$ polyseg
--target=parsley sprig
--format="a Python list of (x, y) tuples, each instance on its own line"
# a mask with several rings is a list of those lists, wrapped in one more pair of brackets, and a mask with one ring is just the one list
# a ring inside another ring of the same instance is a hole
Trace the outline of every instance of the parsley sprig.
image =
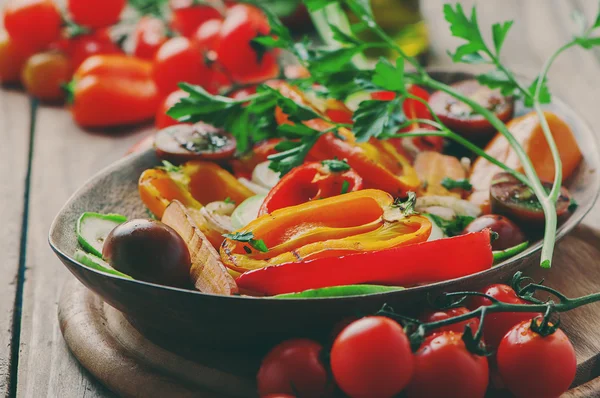
[[(229, 239), (244, 243), (248, 243), (251, 247), (260, 252), (264, 253), (268, 252), (268, 247), (262, 239), (255, 239), (254, 235), (252, 231), (248, 231), (246, 232), (235, 232), (231, 234), (223, 234), (222, 236)], [(251, 250), (245, 246), (244, 247), (245, 251)]]

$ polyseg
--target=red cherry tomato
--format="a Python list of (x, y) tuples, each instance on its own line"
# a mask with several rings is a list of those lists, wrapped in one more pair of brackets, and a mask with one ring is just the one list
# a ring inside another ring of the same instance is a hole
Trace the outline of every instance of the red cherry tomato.
[(135, 41), (134, 55), (141, 58), (153, 60), (155, 55), (158, 50), (167, 40), (167, 32), (165, 24), (161, 19), (153, 17), (144, 17), (139, 20), (134, 33)]
[(126, 0), (68, 0), (67, 7), (70, 15), (74, 22), (87, 27), (95, 29), (111, 26), (119, 21), (120, 15), (126, 4)]
[(174, 125), (181, 123), (167, 115), (166, 112), (177, 103), (180, 99), (188, 96), (188, 94), (182, 90), (176, 90), (170, 94), (166, 97), (161, 104), (157, 112), (155, 119), (155, 125), (157, 129), (161, 129)]
[(266, 52), (260, 60), (250, 42), (259, 35), (267, 35), (270, 31), (268, 21), (259, 9), (247, 4), (237, 4), (230, 8), (227, 17), (224, 22), (220, 34), (220, 38), (216, 44), (215, 50), (218, 62), (237, 83), (257, 83), (277, 76), (279, 71), (275, 52)]
[(271, 394), (296, 394), (301, 397), (327, 397), (331, 395), (332, 385), (329, 380), (327, 371), (321, 360), (323, 348), (319, 343), (306, 339), (293, 339), (284, 342), (273, 348), (263, 360), (257, 376), (258, 393), (261, 397)]
[(29, 52), (23, 49), (10, 38), (6, 32), (0, 32), (0, 83), (4, 84), (7, 83), (16, 83), (19, 81), (23, 67), (29, 56)]
[[(420, 317), (420, 320), (427, 323), (439, 321), (455, 317), (470, 312), (466, 307), (459, 307), (446, 310), (439, 310), (427, 312)], [(450, 331), (462, 334), (464, 332), (466, 325), (469, 325), (474, 334), (478, 328), (480, 323), (479, 319), (476, 317), (461, 322), (442, 327), (430, 332), (430, 334), (447, 331)]]
[(424, 397), (433, 398), (483, 398), (487, 389), (489, 372), (487, 358), (470, 353), (462, 340), (462, 334), (448, 331), (428, 337), (420, 348), (415, 354), (415, 373), (406, 390), (408, 398)]
[[(216, 44), (219, 39), (220, 33), (223, 23), (222, 19), (212, 19), (207, 21), (200, 25), (194, 34), (193, 38), (196, 42), (202, 51), (208, 52), (215, 48)], [(216, 54), (210, 59), (214, 61), (214, 58), (216, 58)]]
[(46, 47), (51, 43), (59, 38), (62, 21), (61, 15), (54, 3), (50, 0), (11, 0), (6, 5), (4, 9), (4, 26), (13, 41), (20, 46), (29, 50), (40, 50)]
[(200, 25), (209, 20), (214, 19), (221, 19), (222, 17), (221, 13), (217, 9), (207, 5), (195, 4), (194, 0), (172, 0), (169, 2), (172, 10), (172, 18), (171, 27), (176, 31), (187, 37), (191, 37), (193, 35)]
[(177, 37), (169, 40), (161, 46), (155, 56), (153, 77), (159, 89), (163, 94), (167, 94), (178, 89), (178, 83), (183, 82), (204, 86), (208, 86), (212, 78), (212, 72), (205, 63), (203, 55), (197, 45), (189, 39), (184, 37)]
[(348, 395), (354, 398), (391, 398), (404, 389), (413, 375), (414, 361), (408, 338), (399, 324), (388, 318), (376, 316), (363, 318), (350, 324), (339, 334), (334, 343), (331, 352), (331, 365), (334, 377), (339, 387)]
[(497, 354), (498, 371), (504, 384), (516, 397), (539, 398), (558, 397), (568, 390), (575, 377), (577, 366), (576, 358), (573, 346), (563, 331), (559, 330), (549, 336), (543, 337), (530, 329), (531, 321), (523, 321), (512, 328), (501, 341)]
[(106, 29), (101, 29), (92, 33), (78, 36), (68, 41), (68, 53), (74, 69), (78, 68), (80, 64), (92, 55), (121, 54), (124, 52), (114, 43), (113, 43)]
[[(484, 325), (483, 334), (487, 345), (492, 348), (497, 348), (505, 334), (515, 325), (523, 321), (531, 319), (541, 314), (537, 313), (512, 313), (502, 312), (500, 313), (491, 313), (486, 315)], [(502, 284), (493, 284), (482, 290), (482, 292), (502, 302), (512, 304), (527, 304), (527, 302), (518, 297), (513, 289), (509, 286)], [(469, 307), (475, 309), (485, 305), (489, 305), (492, 303), (486, 298), (477, 296), (473, 298)]]

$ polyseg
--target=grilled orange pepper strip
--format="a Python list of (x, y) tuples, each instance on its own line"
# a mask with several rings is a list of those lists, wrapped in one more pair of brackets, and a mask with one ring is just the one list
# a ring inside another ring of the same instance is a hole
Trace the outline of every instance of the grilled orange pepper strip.
[(262, 252), (252, 249), (248, 243), (227, 239), (221, 245), (221, 257), (226, 266), (241, 273), (271, 265), (332, 257), (356, 253), (374, 251), (426, 241), (431, 231), (431, 223), (427, 218), (419, 215), (413, 215), (406, 217), (398, 216), (399, 210), (393, 206), (394, 201), (391, 195), (381, 190), (367, 189), (277, 210), (271, 213), (260, 217), (237, 232), (252, 232), (255, 240), (262, 239), (268, 248), (268, 252)]

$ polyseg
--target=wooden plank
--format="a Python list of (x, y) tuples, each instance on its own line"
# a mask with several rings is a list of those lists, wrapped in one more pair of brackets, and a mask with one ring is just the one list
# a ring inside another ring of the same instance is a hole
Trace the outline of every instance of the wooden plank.
[(23, 306), (22, 327), (17, 395), (21, 397), (55, 397), (108, 396), (107, 390), (87, 374), (67, 350), (58, 327), (57, 316), (57, 301), (64, 283), (72, 277), (50, 250), (47, 241), (48, 229), (55, 215), (71, 194), (89, 178), (103, 167), (121, 157), (132, 144), (148, 133), (147, 129), (138, 129), (130, 133), (114, 136), (83, 131), (74, 124), (68, 111), (54, 107), (41, 107), (38, 112), (34, 138), (28, 241)]
[[(0, 195), (2, 202), (0, 209), (0, 217), (2, 224), (0, 231), (0, 396), (7, 396), (9, 392), (12, 372), (17, 370), (10, 366), (13, 359), (13, 332), (18, 332), (19, 311), (15, 312), (15, 298), (20, 287), (18, 278), (25, 197), (26, 178), (28, 167), (30, 107), (27, 97), (17, 92), (10, 90), (3, 90), (0, 95), (0, 169), (3, 175), (0, 179)], [(16, 329), (12, 326), (16, 322)]]

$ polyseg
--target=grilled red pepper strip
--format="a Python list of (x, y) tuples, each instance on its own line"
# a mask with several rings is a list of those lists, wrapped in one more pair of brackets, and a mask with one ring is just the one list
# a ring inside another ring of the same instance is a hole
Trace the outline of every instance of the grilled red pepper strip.
[(296, 292), (312, 289), (335, 286), (369, 283), (400, 286), (409, 286), (424, 283), (432, 283), (461, 277), (489, 269), (493, 263), (490, 235), (490, 229), (446, 239), (425, 242), (378, 251), (361, 253), (337, 257), (322, 258), (309, 261), (276, 265), (247, 272), (238, 277), (236, 281), (240, 289), (258, 294), (273, 295)]
[[(259, 216), (271, 213), (276, 210), (305, 203), (311, 200), (326, 198), (362, 189), (363, 185), (362, 178), (355, 172), (349, 168), (345, 170), (336, 171), (325, 165), (320, 162), (311, 162), (298, 167), (294, 169), (283, 177), (269, 193), (265, 199), (259, 211)], [(343, 165), (348, 165), (340, 161), (336, 161)]]

